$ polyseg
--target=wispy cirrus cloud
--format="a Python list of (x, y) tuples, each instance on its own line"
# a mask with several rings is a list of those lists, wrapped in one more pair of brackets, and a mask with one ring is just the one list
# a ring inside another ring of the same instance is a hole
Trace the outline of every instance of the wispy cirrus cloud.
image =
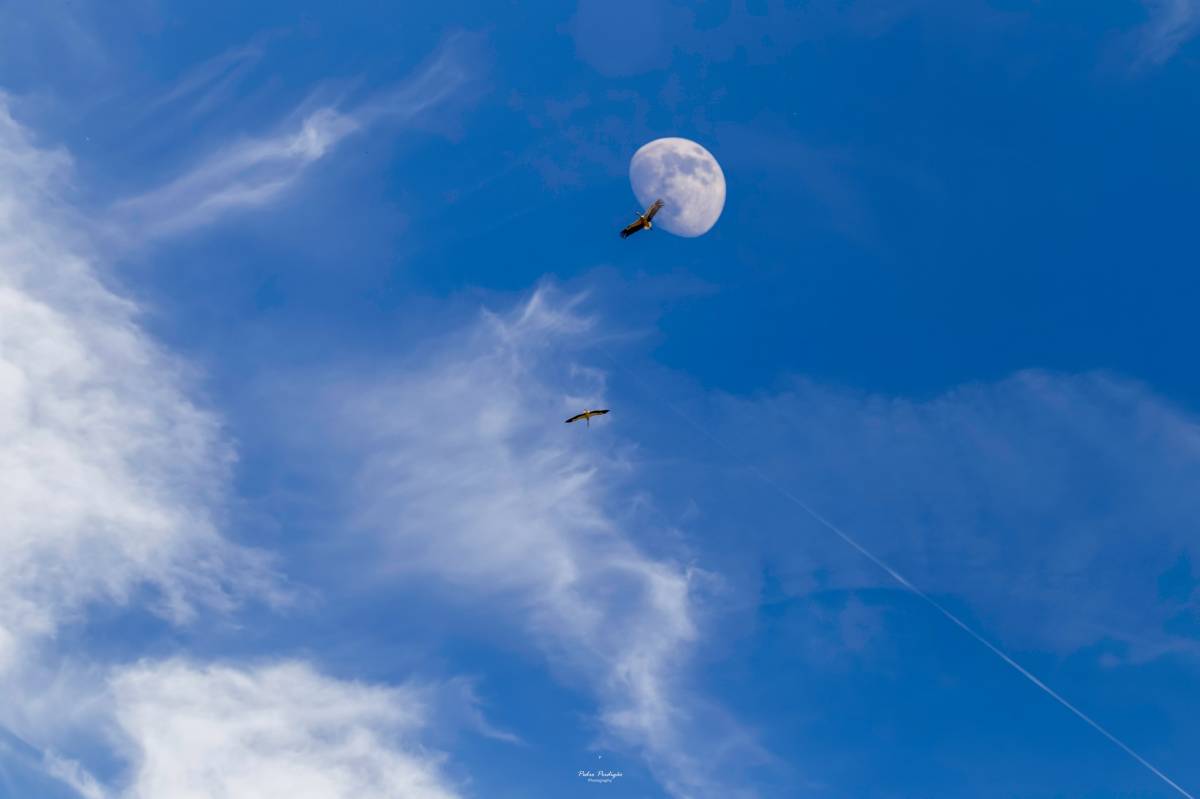
[(157, 98), (143, 106), (139, 118), (144, 120), (150, 114), (169, 107), (186, 105), (185, 115), (192, 117), (208, 112), (220, 105), (245, 78), (262, 59), (271, 40), (282, 33), (273, 31), (256, 36), (246, 44), (227, 50), (190, 69), (177, 80), (172, 87)]
[(686, 552), (651, 557), (638, 542), (641, 535), (652, 535), (629, 509), (621, 486), (638, 468), (607, 431), (584, 431), (560, 422), (570, 414), (603, 402), (604, 373), (578, 362), (578, 343), (598, 332), (593, 321), (578, 312), (578, 301), (543, 287), (510, 312), (491, 314), (433, 345), (424, 344), (418, 362), (374, 380), (350, 379), (332, 401), (340, 409), (339, 444), (361, 463), (350, 490), (356, 513), (352, 528), (374, 535), (378, 552), (371, 560), (389, 573), (435, 581), (447, 591), (502, 616), (543, 652), (553, 672), (583, 684), (598, 703), (598, 728), (606, 743), (640, 752), (665, 787), (675, 795), (738, 795), (736, 787), (719, 776), (723, 756), (761, 755), (745, 731), (688, 686), (689, 662), (702, 637), (694, 603), (713, 578), (692, 564)]
[(138, 309), (103, 285), (85, 242), (74, 236), (74, 216), (58, 198), (69, 180), (70, 161), (64, 152), (38, 149), (0, 101), (0, 386), (0, 582), (0, 672), (21, 666), (29, 647), (47, 639), (91, 602), (124, 603), (145, 586), (155, 589), (159, 611), (178, 622), (189, 619), (197, 607), (229, 608), (240, 594), (276, 594), (264, 555), (231, 544), (218, 532), (219, 514), (234, 456), (216, 417), (187, 398), (188, 370), (137, 328)]
[[(406, 83), (345, 108), (339, 101), (311, 108), (312, 102), (304, 104), (269, 133), (240, 139), (217, 150), (162, 186), (118, 202), (109, 211), (108, 229), (121, 243), (142, 242), (183, 233), (216, 222), (230, 214), (262, 208), (278, 200), (301, 179), (309, 167), (334, 152), (345, 139), (380, 124), (406, 125), (463, 95), (466, 89), (481, 77), (480, 38), (475, 34), (459, 34), (449, 37), (438, 50)], [(226, 73), (230, 66), (221, 62), (194, 79), (196, 86), (185, 85), (189, 93), (212, 83), (214, 75)], [(245, 61), (252, 53), (239, 55), (233, 63)]]
[[(927, 401), (859, 394), (801, 380), (781, 395), (751, 399), (719, 398), (708, 410), (709, 418), (721, 418), (719, 434), (785, 486), (928, 592), (958, 597), (1006, 643), (1067, 655), (1093, 646), (1106, 663), (1143, 662), (1166, 654), (1200, 654), (1200, 644), (1179, 621), (1200, 609), (1200, 587), (1180, 563), (1199, 558), (1192, 520), (1200, 511), (1200, 423), (1138, 383), (1103, 374), (1066, 375), (1029, 371), (996, 383), (966, 385)], [(826, 531), (814, 530), (799, 512), (780, 518), (747, 519), (775, 564), (788, 570), (787, 593), (802, 596), (819, 590), (894, 587), (889, 577)], [(1181, 586), (1173, 595), (1164, 594), (1160, 580), (1174, 568)]]
[(1133, 33), (1136, 50), (1135, 68), (1160, 67), (1173, 57), (1184, 44), (1200, 33), (1200, 0), (1142, 0), (1149, 18)]

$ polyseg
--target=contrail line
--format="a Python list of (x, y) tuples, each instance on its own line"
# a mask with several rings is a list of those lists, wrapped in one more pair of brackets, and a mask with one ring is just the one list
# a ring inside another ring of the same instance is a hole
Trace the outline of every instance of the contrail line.
[(1197, 799), (1099, 723), (1090, 717), (1048, 686), (1010, 656), (856, 540), (816, 511), (800, 498), (785, 488), (760, 468), (740, 457), (729, 447), (673, 404), (663, 398), (646, 383), (594, 343), (591, 347), (602, 354), (621, 371), (639, 383), (647, 394), (669, 409), (711, 442), (734, 458), (743, 462), (757, 477), (873, 563), (904, 588), (924, 601), (1030, 682), (1114, 744), (1167, 785), (1187, 799)]

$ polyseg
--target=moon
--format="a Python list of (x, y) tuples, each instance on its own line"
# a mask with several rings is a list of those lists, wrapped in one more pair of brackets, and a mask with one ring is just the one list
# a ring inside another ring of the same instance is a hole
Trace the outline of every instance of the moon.
[(726, 192), (725, 178), (719, 164), (709, 151), (694, 141), (676, 137), (666, 137), (649, 142), (636, 151), (630, 163), (630, 178), (633, 190), (642, 207), (647, 207), (657, 198), (663, 198), (664, 206), (654, 219), (654, 225), (681, 237), (698, 237), (712, 228), (722, 213)]

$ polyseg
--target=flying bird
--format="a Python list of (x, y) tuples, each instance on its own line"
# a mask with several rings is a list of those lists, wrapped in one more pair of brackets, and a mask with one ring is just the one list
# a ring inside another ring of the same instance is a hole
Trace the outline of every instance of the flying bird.
[(644, 228), (650, 230), (653, 226), (651, 220), (655, 215), (664, 205), (662, 199), (658, 199), (643, 213), (638, 212), (638, 219), (624, 228), (620, 234), (622, 238), (626, 238)]
[(609, 409), (602, 409), (598, 410), (587, 410), (566, 420), (565, 423), (571, 423), (581, 419), (585, 420), (588, 426), (590, 427), (590, 418), (593, 416), (603, 415), (609, 413)]

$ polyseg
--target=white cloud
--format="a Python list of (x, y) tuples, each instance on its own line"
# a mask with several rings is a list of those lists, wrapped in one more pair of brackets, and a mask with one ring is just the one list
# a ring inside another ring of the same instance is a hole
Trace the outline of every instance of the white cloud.
[[(927, 401), (861, 395), (798, 380), (793, 390), (767, 399), (720, 399), (708, 418), (722, 420), (717, 435), (733, 443), (785, 486), (928, 592), (962, 598), (986, 627), (1012, 646), (1038, 648), (1064, 654), (1097, 644), (1119, 647), (1120, 657), (1142, 661), (1170, 652), (1199, 651), (1193, 639), (1170, 632), (1171, 619), (1190, 612), (1187, 600), (1162, 597), (1159, 580), (1186, 553), (1199, 558), (1194, 521), (1200, 514), (1200, 427), (1196, 420), (1137, 383), (1100, 374), (1070, 375), (1024, 372), (998, 383), (967, 385)], [(828, 588), (895, 587), (888, 577), (795, 509), (783, 499), (763, 510), (749, 510), (744, 521), (755, 534), (746, 544), (787, 572), (787, 590), (795, 595)]]
[(348, 683), (323, 676), (304, 663), (291, 662), (248, 668), (218, 665), (201, 666), (180, 660), (135, 665), (116, 674), (111, 686), (116, 731), (133, 763), (126, 783), (112, 795), (128, 799), (212, 799), (217, 796), (244, 799), (368, 799), (403, 796), (407, 799), (449, 799), (457, 794), (441, 772), (441, 756), (425, 751), (411, 740), (425, 725), (425, 699), (414, 689)]
[(524, 741), (514, 733), (497, 727), (487, 718), (484, 712), (485, 701), (478, 695), (477, 680), (461, 676), (450, 679), (439, 685), (425, 686), (425, 692), (436, 700), (435, 715), (440, 721), (469, 730), (484, 737), (511, 744), (524, 745)]
[(230, 49), (191, 68), (175, 82), (173, 86), (160, 97), (146, 104), (139, 116), (143, 123), (151, 113), (164, 107), (180, 104), (187, 99), (186, 115), (192, 118), (222, 106), (237, 86), (263, 57), (269, 42), (280, 35), (277, 30), (257, 35), (245, 45)]
[(686, 689), (687, 660), (699, 637), (692, 604), (699, 572), (678, 560), (646, 556), (621, 518), (631, 516), (618, 486), (634, 467), (613, 445), (613, 428), (594, 426), (590, 431), (561, 423), (568, 415), (603, 402), (603, 375), (594, 369), (572, 368), (575, 346), (598, 331), (567, 302), (539, 289), (528, 302), (509, 315), (486, 314), (482, 322), (423, 353), (420, 365), (368, 385), (354, 384), (342, 398), (346, 436), (367, 452), (355, 493), (359, 526), (377, 533), (391, 567), (405, 575), (434, 576), (455, 593), (516, 621), (516, 627), (538, 644), (561, 675), (582, 679), (599, 701), (601, 729), (608, 739), (641, 751), (662, 782), (677, 795), (730, 795), (719, 778), (716, 748), (743, 735), (727, 718), (715, 725), (706, 724), (720, 714)]
[(155, 589), (157, 610), (175, 621), (186, 621), (199, 605), (225, 609), (243, 591), (270, 591), (261, 557), (224, 541), (216, 527), (233, 455), (216, 418), (187, 399), (184, 370), (137, 327), (137, 308), (105, 287), (88, 259), (86, 244), (73, 235), (73, 219), (57, 198), (68, 189), (70, 162), (65, 153), (38, 149), (11, 116), (0, 97), (0, 508), (0, 671), (20, 666), (28, 648), (48, 638), (93, 602), (125, 603), (146, 586)]
[(1143, 0), (1150, 18), (1135, 32), (1138, 54), (1137, 66), (1159, 66), (1165, 63), (1189, 40), (1200, 32), (1200, 0)]
[(307, 169), (335, 149), (346, 138), (380, 122), (407, 124), (460, 93), (474, 77), (473, 49), (479, 45), (477, 36), (462, 34), (450, 37), (428, 62), (403, 85), (373, 97), (348, 111), (333, 104), (310, 109), (300, 108), (269, 134), (246, 138), (223, 147), (166, 184), (115, 204), (111, 212), (111, 232), (125, 245), (184, 232), (214, 222), (231, 213), (263, 207), (275, 201), (301, 178)]
[(43, 771), (71, 788), (84, 799), (106, 799), (107, 793), (102, 785), (76, 761), (66, 758), (50, 749), (43, 754)]
[[(39, 769), (87, 798), (236, 796), (361, 797), (403, 795), (423, 799), (456, 795), (440, 776), (440, 759), (409, 740), (425, 723), (421, 690), (360, 686), (322, 677), (300, 662), (259, 668), (199, 667), (180, 660), (114, 668), (53, 644), (65, 628), (81, 625), (95, 605), (149, 607), (174, 623), (186, 623), (202, 611), (229, 612), (245, 596), (285, 599), (264, 555), (230, 543), (219, 530), (235, 457), (217, 416), (187, 398), (194, 376), (140, 329), (139, 308), (110, 289), (69, 201), (72, 163), (65, 152), (39, 148), (12, 116), (0, 95), (0, 509), (0, 695), (0, 732), (40, 755)], [(61, 751), (96, 752), (98, 733), (109, 729), (135, 765), (127, 781), (100, 779)], [(471, 691), (457, 689), (457, 709), (476, 730), (503, 739), (511, 736), (487, 724)], [(288, 146), (298, 154), (319, 154), (327, 143), (320, 123), (302, 129)], [(110, 691), (98, 689), (115, 672)]]

